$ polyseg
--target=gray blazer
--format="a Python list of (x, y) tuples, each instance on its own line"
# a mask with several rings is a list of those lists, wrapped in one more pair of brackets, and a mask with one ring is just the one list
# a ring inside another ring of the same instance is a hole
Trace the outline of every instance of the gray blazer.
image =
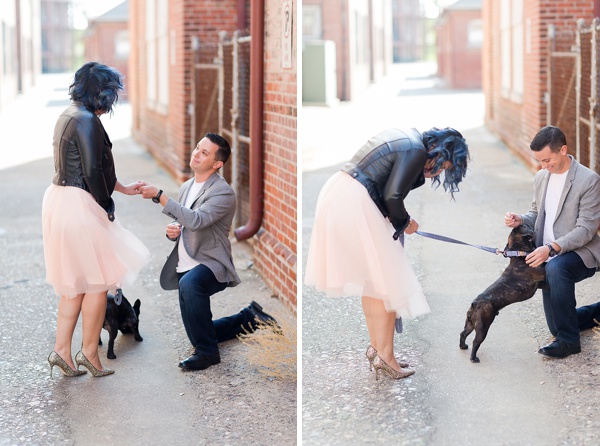
[[(591, 170), (582, 165), (569, 154), (571, 163), (560, 199), (554, 226), (555, 241), (561, 248), (560, 254), (573, 251), (579, 255), (588, 268), (598, 268), (600, 264), (600, 238), (597, 233), (600, 221), (600, 176)], [(542, 246), (545, 215), (545, 197), (550, 175), (546, 169), (538, 171), (534, 179), (534, 196), (531, 209), (527, 214), (521, 215), (524, 223), (535, 229), (537, 247)]]
[(185, 202), (194, 178), (187, 181), (180, 187), (178, 201), (170, 198), (163, 209), (163, 213), (169, 216), (182, 225), (182, 233), (175, 241), (175, 245), (162, 269), (160, 276), (160, 284), (163, 289), (168, 290), (178, 289), (179, 284), (176, 269), (179, 260), (178, 251), (178, 244), (182, 241), (186, 250), (191, 257), (209, 268), (219, 282), (226, 283), (230, 288), (240, 284), (240, 279), (236, 272), (233, 262), (229, 235), (236, 207), (235, 193), (228, 183), (217, 173), (213, 173), (205, 183), (189, 209), (180, 204)]

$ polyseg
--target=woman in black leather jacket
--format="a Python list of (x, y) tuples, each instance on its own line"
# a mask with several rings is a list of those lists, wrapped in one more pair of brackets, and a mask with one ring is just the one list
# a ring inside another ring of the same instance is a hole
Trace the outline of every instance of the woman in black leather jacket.
[[(114, 372), (102, 367), (98, 354), (98, 341), (104, 320), (108, 290), (114, 290), (134, 280), (140, 270), (149, 261), (150, 253), (137, 237), (122, 227), (115, 215), (115, 206), (111, 195), (115, 190), (127, 195), (141, 194), (139, 187), (146, 183), (140, 182), (123, 185), (117, 179), (111, 150), (112, 145), (98, 116), (111, 111), (118, 98), (118, 92), (123, 88), (120, 72), (94, 61), (84, 65), (76, 72), (69, 90), (72, 103), (58, 118), (53, 138), (55, 171), (53, 182), (45, 192), (42, 208), (42, 216), (46, 278), (60, 297), (58, 308), (57, 330), (54, 350), (49, 356), (50, 372), (56, 364), (66, 376), (76, 376), (86, 373), (78, 370), (80, 365), (85, 366), (93, 376), (104, 376)], [(76, 355), (77, 370), (75, 369), (71, 353), (72, 336), (80, 313), (83, 317), (83, 339), (81, 351)]]
[[(469, 154), (466, 142), (459, 132), (450, 128), (441, 129), (433, 128), (421, 134), (415, 129), (389, 129), (371, 138), (340, 171), (327, 181), (319, 195), (307, 261), (305, 283), (325, 292), (329, 296), (362, 296), (362, 303), (371, 343), (366, 353), (371, 369), (375, 369), (378, 378), (381, 370), (396, 380), (415, 373), (406, 363), (399, 363), (394, 356), (393, 341), (395, 325), (401, 330), (401, 318), (414, 317), (430, 311), (420, 285), (403, 249), (403, 235), (415, 233), (419, 224), (411, 218), (403, 202), (410, 191), (423, 185), (426, 178), (431, 178), (433, 187), (441, 185), (453, 196), (466, 173)], [(444, 171), (443, 183), (439, 178)]]

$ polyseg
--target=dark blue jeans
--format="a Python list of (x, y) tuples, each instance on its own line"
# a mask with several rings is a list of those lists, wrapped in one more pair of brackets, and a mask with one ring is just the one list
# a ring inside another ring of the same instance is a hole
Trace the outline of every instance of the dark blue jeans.
[(546, 263), (546, 280), (550, 288), (549, 290), (543, 290), (543, 304), (547, 323), (551, 333), (559, 340), (571, 345), (580, 343), (580, 331), (594, 326), (593, 317), (600, 317), (600, 302), (592, 305), (576, 308), (575, 284), (594, 275), (596, 268), (587, 268), (578, 254), (572, 251), (561, 255)]
[(244, 327), (249, 331), (253, 331), (256, 326), (253, 314), (245, 308), (236, 314), (213, 321), (210, 303), (210, 296), (227, 288), (225, 283), (219, 282), (209, 268), (201, 264), (184, 273), (178, 273), (179, 281), (179, 300), (182, 318), (187, 335), (197, 354), (213, 355), (218, 353), (218, 343), (234, 338), (244, 331)]

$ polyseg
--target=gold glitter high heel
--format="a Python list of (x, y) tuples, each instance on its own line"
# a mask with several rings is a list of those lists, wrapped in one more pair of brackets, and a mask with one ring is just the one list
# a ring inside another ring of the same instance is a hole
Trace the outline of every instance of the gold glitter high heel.
[(50, 365), (50, 377), (52, 377), (53, 366), (58, 366), (62, 372), (64, 376), (72, 377), (76, 376), (80, 376), (86, 373), (86, 371), (81, 371), (72, 369), (57, 353), (53, 351), (48, 357), (48, 361)]
[(78, 367), (82, 365), (88, 369), (92, 376), (97, 377), (101, 377), (109, 375), (114, 373), (114, 370), (107, 369), (99, 370), (89, 361), (81, 351), (76, 354), (75, 361)]
[[(375, 348), (371, 345), (370, 344), (365, 354), (369, 362), (370, 369), (372, 372), (373, 368), (373, 362), (376, 355), (377, 357), (377, 352)], [(410, 365), (409, 363), (405, 362), (398, 362), (399, 366), (402, 368), (409, 367)]]
[(373, 366), (375, 370), (376, 374), (376, 379), (379, 380), (379, 371), (384, 371), (387, 375), (393, 379), (401, 379), (410, 376), (415, 373), (414, 370), (404, 370), (398, 371), (394, 369), (390, 366), (377, 355), (376, 355), (373, 361)]
[(369, 362), (369, 368), (371, 372), (373, 369), (373, 363), (374, 359), (377, 355), (377, 352), (375, 348), (371, 345), (370, 344), (365, 354)]

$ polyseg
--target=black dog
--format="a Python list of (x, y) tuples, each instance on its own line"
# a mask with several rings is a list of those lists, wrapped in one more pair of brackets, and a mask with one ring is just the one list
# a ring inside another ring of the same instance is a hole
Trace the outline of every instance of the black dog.
[[(114, 349), (114, 342), (117, 336), (119, 330), (124, 334), (133, 333), (136, 341), (143, 341), (138, 329), (141, 302), (138, 298), (132, 307), (128, 300), (123, 295), (121, 305), (116, 305), (113, 294), (108, 294), (106, 312), (103, 326), (109, 333), (109, 339), (107, 355), (107, 359), (115, 359)], [(98, 345), (102, 345), (101, 338)]]
[[(464, 330), (460, 333), (460, 349), (469, 349), (465, 340), (474, 329), (476, 333), (470, 358), (473, 363), (481, 362), (476, 354), (481, 344), (484, 340), (493, 321), (501, 309), (508, 305), (530, 299), (535, 293), (538, 288), (547, 288), (545, 281), (545, 267), (531, 267), (527, 265), (523, 256), (511, 257), (510, 263), (499, 278), (473, 301), (467, 313)], [(523, 224), (511, 231), (505, 251), (522, 251), (529, 253), (535, 249), (534, 232)]]

